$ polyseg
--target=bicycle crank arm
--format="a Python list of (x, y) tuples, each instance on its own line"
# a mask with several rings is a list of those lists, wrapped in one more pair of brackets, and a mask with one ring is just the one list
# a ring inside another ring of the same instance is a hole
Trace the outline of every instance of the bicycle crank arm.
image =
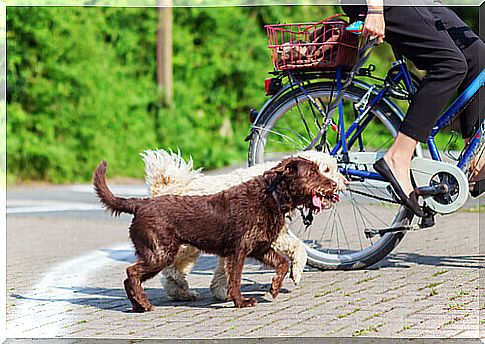
[(363, 230), (366, 237), (366, 238), (370, 239), (378, 235), (381, 236), (387, 233), (399, 232), (406, 231), (414, 231), (422, 229), (419, 225), (415, 224), (417, 225), (409, 225), (393, 227), (386, 228), (380, 229), (376, 229), (372, 228)]

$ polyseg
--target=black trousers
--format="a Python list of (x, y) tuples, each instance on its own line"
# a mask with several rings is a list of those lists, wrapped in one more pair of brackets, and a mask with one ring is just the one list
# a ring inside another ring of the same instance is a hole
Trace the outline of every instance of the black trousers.
[[(455, 93), (463, 91), (484, 68), (485, 45), (475, 33), (451, 10), (443, 6), (396, 6), (385, 8), (384, 14), (386, 26), (385, 40), (392, 45), (393, 49), (413, 62), (417, 68), (427, 71), (414, 98), (411, 103), (400, 129), (401, 132), (421, 142), (426, 142), (428, 136), (440, 115)], [(467, 138), (473, 135), (475, 129), (484, 118), (484, 106), (485, 94), (482, 86), (478, 96), (463, 112), (460, 117), (461, 128), (463, 137)], [(362, 7), (343, 6), (344, 10), (355, 20), (358, 12), (362, 12)]]

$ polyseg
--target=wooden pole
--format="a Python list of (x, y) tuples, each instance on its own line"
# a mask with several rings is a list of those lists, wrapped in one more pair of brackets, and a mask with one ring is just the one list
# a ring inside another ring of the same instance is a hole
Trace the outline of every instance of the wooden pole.
[(156, 53), (157, 57), (157, 80), (161, 93), (161, 102), (163, 106), (170, 107), (172, 103), (173, 92), (172, 69), (172, 0), (158, 0), (158, 19), (157, 42), (157, 49)]

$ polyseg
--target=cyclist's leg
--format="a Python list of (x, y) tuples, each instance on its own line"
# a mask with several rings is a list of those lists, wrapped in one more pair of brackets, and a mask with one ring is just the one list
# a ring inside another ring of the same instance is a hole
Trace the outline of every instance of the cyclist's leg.
[[(430, 9), (436, 19), (436, 26), (438, 30), (447, 32), (451, 38), (462, 52), (466, 59), (468, 68), (467, 73), (462, 83), (458, 89), (460, 93), (464, 91), (473, 80), (478, 76), (485, 66), (485, 44), (451, 9), (444, 7), (434, 7)], [(483, 110), (485, 103), (485, 88), (481, 88), (480, 94), (463, 112), (460, 117), (463, 138), (470, 138), (474, 133), (479, 122), (479, 117), (482, 122), (484, 114)]]
[(387, 152), (385, 159), (394, 174), (402, 186), (404, 191), (408, 193), (412, 190), (409, 173), (410, 155), (401, 153), (413, 149), (412, 145), (413, 141), (425, 142), (444, 107), (462, 82), (467, 72), (467, 64), (464, 55), (451, 39), (447, 33), (436, 29), (434, 17), (427, 7), (390, 7), (385, 11), (386, 31), (386, 40), (399, 52), (411, 60), (419, 69), (428, 70), (409, 108), (400, 130), (403, 140), (396, 141), (394, 146)]
[[(437, 28), (442, 31), (446, 31), (462, 52), (467, 60), (468, 70), (464, 80), (458, 89), (461, 94), (468, 86), (481, 72), (485, 66), (485, 44), (453, 11), (445, 7), (431, 8), (431, 12), (435, 15)], [(482, 87), (478, 97), (464, 110), (460, 116), (461, 129), (463, 138), (468, 141), (475, 132), (478, 126), (484, 120), (485, 92), (485, 88)], [(485, 158), (484, 154), (480, 154), (472, 164), (471, 181), (481, 180), (485, 178)]]
[(427, 71), (410, 106), (400, 131), (421, 142), (426, 142), (429, 134), (445, 106), (461, 84), (466, 76), (467, 70), (466, 58), (450, 37), (446, 31), (439, 31), (436, 27), (434, 18), (429, 7), (392, 7), (386, 13), (386, 40), (401, 53), (408, 58), (420, 69)]

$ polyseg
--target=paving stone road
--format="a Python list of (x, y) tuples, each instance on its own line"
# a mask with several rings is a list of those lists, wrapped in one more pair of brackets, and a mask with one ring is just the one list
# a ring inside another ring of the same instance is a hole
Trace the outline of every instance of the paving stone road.
[[(125, 276), (125, 266), (135, 258), (126, 232), (131, 217), (111, 218), (98, 208), (88, 186), (10, 188), (7, 197), (7, 338), (35, 337), (130, 338), (225, 338), (229, 337), (314, 336), (336, 337), (367, 336), (378, 337), (479, 338), (482, 321), (479, 314), (485, 305), (478, 300), (485, 284), (480, 282), (485, 257), (480, 254), (479, 213), (473, 209), (438, 218), (435, 228), (408, 234), (394, 252), (376, 266), (362, 271), (319, 271), (308, 267), (299, 286), (295, 286), (287, 278), (281, 295), (274, 301), (266, 294), (273, 272), (251, 261), (246, 264), (243, 277), (243, 294), (257, 297), (259, 303), (255, 308), (235, 309), (230, 302), (212, 301), (208, 287), (217, 258), (204, 254), (188, 278), (191, 286), (201, 294), (199, 300), (192, 302), (173, 302), (165, 294), (157, 277), (146, 283), (147, 294), (157, 310), (143, 314), (130, 313), (122, 282)], [(138, 184), (114, 188), (115, 193), (142, 194), (144, 189)]]

